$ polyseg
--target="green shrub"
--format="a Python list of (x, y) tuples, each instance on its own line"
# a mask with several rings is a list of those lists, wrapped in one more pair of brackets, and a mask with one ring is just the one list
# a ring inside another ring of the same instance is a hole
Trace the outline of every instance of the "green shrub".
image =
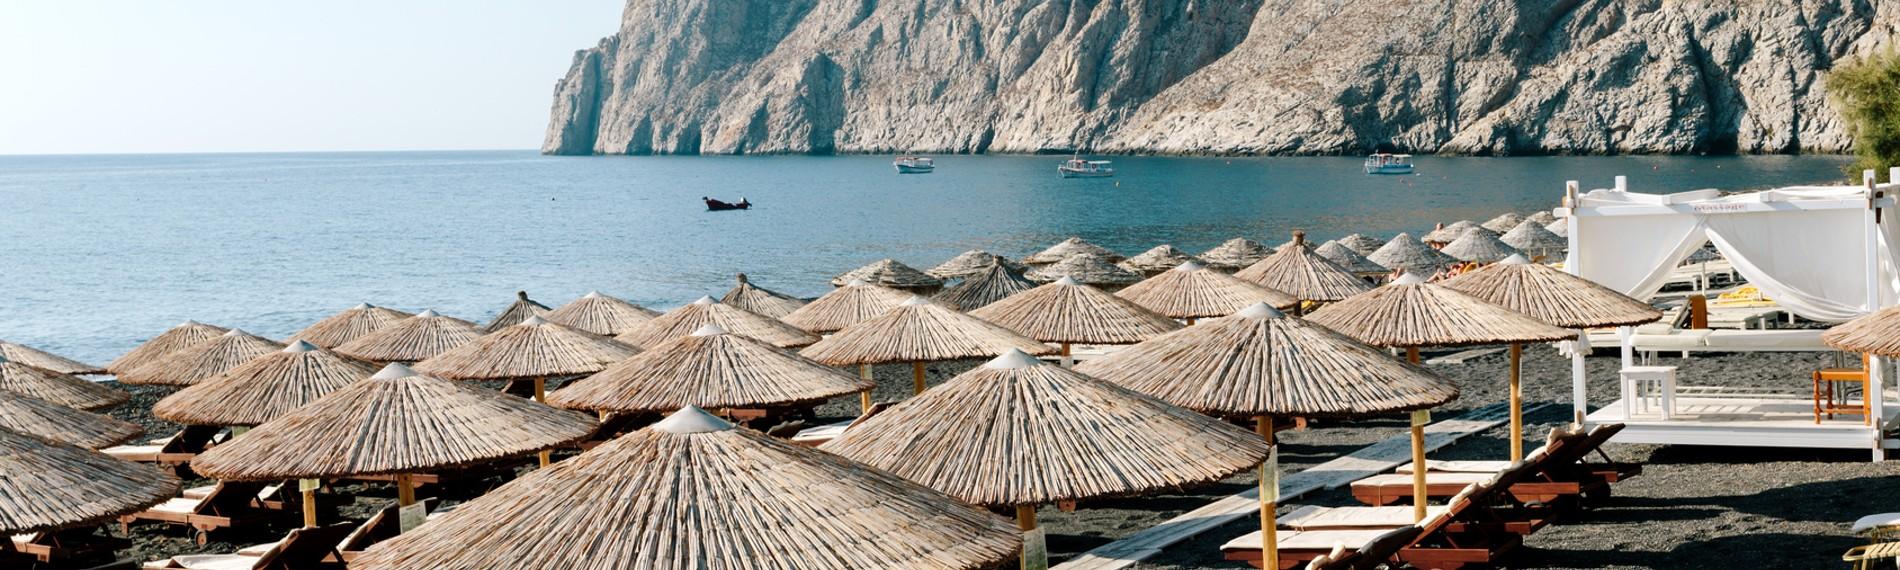
[(1877, 53), (1843, 62), (1828, 73), (1825, 82), (1830, 98), (1840, 111), (1854, 140), (1854, 150), (1859, 159), (1849, 167), (1849, 175), (1858, 183), (1860, 170), (1873, 168), (1883, 173), (1887, 166), (1900, 166), (1900, 55), (1890, 49)]

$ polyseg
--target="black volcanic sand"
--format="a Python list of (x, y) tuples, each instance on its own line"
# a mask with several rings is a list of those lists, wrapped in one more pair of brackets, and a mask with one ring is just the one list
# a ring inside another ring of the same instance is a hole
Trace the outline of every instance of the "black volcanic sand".
[[(1847, 532), (1848, 523), (1868, 513), (1900, 511), (1900, 462), (1871, 463), (1867, 450), (1788, 450), (1611, 444), (1609, 452), (1619, 460), (1646, 463), (1643, 475), (1616, 485), (1606, 504), (1533, 534), (1510, 562), (1512, 568), (1726, 568), (1739, 561), (1754, 567), (1837, 567), (1843, 551), (1861, 542)], [(1056, 563), (1255, 485), (1254, 473), (1244, 473), (1215, 484), (1133, 498), (1082, 502), (1072, 514), (1046, 506), (1038, 512), (1046, 531)], [(1676, 365), (1683, 384), (1766, 388), (1805, 394), (1810, 370), (1827, 363), (1826, 356), (1809, 353), (1762, 353), (1668, 358), (1661, 364)], [(1292, 473), (1386, 438), (1404, 436), (1406, 419), (1396, 416), (1353, 421), (1313, 421), (1307, 429), (1281, 432), (1283, 469)], [(212, 543), (198, 547), (184, 528), (141, 523), (133, 528), (135, 551), (127, 554), (138, 561), (195, 552), (229, 552), (243, 545), (275, 540), (297, 524), (295, 513), (266, 528), (212, 536)], [(1527, 416), (1528, 431), (1538, 435), (1570, 418), (1569, 362), (1545, 346), (1525, 349), (1525, 397), (1528, 406), (1547, 401), (1553, 405)], [(1506, 399), (1506, 357), (1499, 353), (1431, 367), (1462, 387), (1462, 397), (1433, 414), (1437, 421)], [(1138, 568), (1245, 568), (1245, 564), (1223, 560), (1217, 547), (1258, 527), (1255, 517), (1244, 518), (1177, 545), (1140, 564)], [(1467, 437), (1431, 456), (1442, 459), (1499, 459), (1508, 453), (1503, 427)], [(357, 521), (393, 501), (393, 489), (382, 485), (348, 485), (335, 490), (355, 499), (337, 509), (341, 517)], [(1605, 406), (1616, 398), (1616, 356), (1602, 353), (1588, 360), (1592, 405)], [(112, 415), (146, 425), (152, 434), (162, 435), (177, 428), (149, 417), (150, 405), (169, 390), (129, 387), (136, 397)], [(911, 393), (911, 374), (908, 365), (875, 367), (877, 401), (899, 401)], [(821, 421), (845, 420), (859, 412), (856, 396), (835, 399), (817, 408)], [(1356, 505), (1345, 488), (1288, 500), (1296, 504)], [(980, 361), (931, 364), (928, 381), (935, 386)], [(452, 503), (479, 495), (481, 488), (424, 490), (420, 496), (440, 496)]]

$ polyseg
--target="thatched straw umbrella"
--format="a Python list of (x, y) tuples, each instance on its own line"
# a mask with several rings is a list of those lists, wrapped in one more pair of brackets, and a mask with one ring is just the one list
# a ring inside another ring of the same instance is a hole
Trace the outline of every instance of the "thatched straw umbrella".
[(120, 374), (187, 347), (211, 340), (228, 332), (226, 328), (188, 320), (145, 342), (106, 365), (106, 369), (112, 374)]
[(843, 286), (851, 282), (860, 280), (885, 287), (922, 294), (929, 294), (942, 288), (943, 280), (925, 273), (893, 259), (886, 258), (834, 277), (830, 282), (835, 286)]
[(231, 329), (223, 335), (210, 341), (191, 346), (118, 375), (118, 381), (123, 384), (147, 385), (188, 386), (219, 375), (248, 361), (282, 349), (285, 345), (235, 329)]
[(1125, 299), (1065, 277), (1051, 283), (971, 312), (973, 316), (1004, 327), (1039, 341), (1060, 344), (1066, 367), (1072, 344), (1133, 344), (1181, 328), (1179, 323)]
[(986, 271), (994, 263), (1000, 264), (1018, 273), (1025, 271), (1027, 267), (1010, 259), (981, 250), (968, 250), (924, 272), (929, 275), (944, 280), (967, 278)]
[(715, 409), (760, 407), (815, 402), (856, 392), (868, 394), (876, 382), (855, 377), (754, 338), (729, 333), (717, 324), (708, 323), (689, 335), (673, 338), (552, 393), (549, 402), (562, 407), (603, 412), (663, 412), (689, 406)]
[(535, 570), (664, 568), (848, 570), (882, 568), (953, 570), (988, 568), (1012, 557), (1021, 540), (1006, 521), (889, 474), (739, 427), (694, 408), (686, 408), (647, 428), (616, 439), (562, 463), (512, 481), (408, 533), (376, 545), (350, 566), (362, 570), (430, 570), (442, 568), (501, 568)]
[(1534, 221), (1527, 219), (1498, 238), (1506, 244), (1528, 255), (1539, 258), (1543, 258), (1560, 255), (1568, 248), (1568, 240), (1549, 231)]
[(1161, 273), (1189, 261), (1201, 261), (1195, 257), (1180, 250), (1171, 245), (1163, 244), (1150, 249), (1142, 253), (1124, 260), (1116, 265), (1146, 277)]
[(1037, 266), (1057, 263), (1076, 254), (1085, 253), (1096, 255), (1111, 263), (1120, 261), (1125, 258), (1111, 250), (1084, 240), (1078, 237), (1071, 237), (1042, 251), (1025, 257), (1022, 262), (1031, 266)]
[(129, 393), (70, 375), (21, 364), (0, 356), (0, 390), (6, 390), (65, 406), (83, 410), (96, 411), (113, 407), (128, 401), (131, 397)]
[(1355, 274), (1364, 277), (1389, 273), (1390, 270), (1368, 259), (1357, 251), (1335, 240), (1327, 242), (1314, 249), (1314, 253)]
[(1199, 259), (1206, 265), (1222, 272), (1232, 273), (1257, 263), (1273, 253), (1273, 249), (1251, 239), (1236, 237), (1200, 254)]
[[(1284, 314), (1262, 303), (1228, 316), (1162, 336), (1079, 366), (1077, 370), (1189, 409), (1216, 416), (1255, 418), (1257, 433), (1271, 441), (1274, 437), (1273, 417), (1349, 417), (1428, 409), (1457, 398), (1457, 388), (1421, 367), (1409, 364), (1329, 329)], [(1273, 554), (1274, 504), (1272, 488), (1278, 473), (1262, 473), (1262, 530), (1269, 535), (1264, 546)], [(1413, 430), (1414, 459), (1423, 463), (1423, 431)], [(1425, 504), (1421, 495), (1417, 503), (1421, 509)]]
[(932, 362), (996, 356), (1014, 348), (1035, 354), (1049, 354), (1056, 351), (1053, 347), (1005, 328), (919, 297), (914, 296), (882, 315), (853, 325), (801, 351), (804, 357), (832, 366), (881, 364), (911, 362), (915, 393), (922, 394), (925, 389), (925, 362)]
[(0, 429), (9, 429), (50, 440), (95, 450), (124, 443), (143, 434), (145, 430), (139, 425), (100, 414), (70, 408), (5, 390), (0, 390)]
[(402, 364), (391, 364), (364, 381), (357, 382), (247, 432), (194, 458), (191, 468), (206, 477), (224, 480), (253, 481), (332, 478), (396, 474), (400, 505), (415, 503), (411, 473), (471, 465), (570, 444), (587, 436), (595, 425), (584, 416), (507, 395), (421, 374)]
[(1539, 210), (1525, 217), (1525, 221), (1530, 221), (1541, 226), (1547, 225), (1558, 220), (1550, 210)]
[(1568, 221), (1563, 219), (1559, 219), (1545, 225), (1545, 229), (1558, 236), (1568, 238)]
[[(546, 380), (591, 374), (638, 353), (638, 349), (615, 340), (591, 334), (534, 316), (516, 324), (439, 354), (416, 364), (415, 369), (438, 378), (471, 381), (529, 380), (533, 383), (533, 400), (546, 403)], [(551, 452), (541, 451), (538, 458), (543, 468), (551, 462)]]
[(40, 368), (73, 375), (92, 375), (103, 374), (107, 372), (105, 368), (77, 361), (25, 345), (0, 340), (0, 356), (16, 362)]
[(1506, 212), (1480, 224), (1480, 227), (1490, 230), (1495, 233), (1502, 233), (1507, 232), (1524, 221), (1523, 217), (1513, 212)]
[(1264, 302), (1277, 307), (1291, 307), (1300, 301), (1284, 292), (1267, 288), (1224, 273), (1208, 270), (1202, 264), (1190, 262), (1122, 290), (1117, 295), (1167, 317), (1186, 320), (1191, 326), (1196, 319), (1228, 315), (1240, 309), (1258, 302)]
[(1035, 287), (1035, 283), (1025, 278), (1009, 266), (998, 262), (992, 264), (982, 272), (965, 277), (961, 282), (933, 296), (934, 300), (964, 311), (974, 310)]
[(1387, 268), (1404, 272), (1428, 276), (1446, 268), (1457, 260), (1412, 238), (1409, 234), (1400, 233), (1367, 257), (1371, 261)]
[(1335, 240), (1363, 256), (1369, 256), (1385, 244), (1386, 240), (1356, 233)]
[(1470, 228), (1462, 236), (1446, 245), (1439, 251), (1461, 261), (1484, 264), (1496, 262), (1520, 252), (1501, 241), (1495, 233), (1483, 228)]
[[(1322, 256), (1306, 242), (1304, 231), (1295, 231), (1290, 245), (1281, 248), (1265, 259), (1235, 274), (1235, 277), (1293, 296), (1302, 301), (1328, 302), (1340, 300), (1368, 290), (1372, 287), (1357, 275)], [(1303, 309), (1300, 305), (1295, 304), (1296, 313)]]
[(1900, 306), (1886, 308), (1836, 325), (1823, 333), (1822, 340), (1828, 345), (1847, 352), (1857, 352), (1889, 357), (1900, 356)]
[(1099, 255), (1087, 253), (1078, 253), (1053, 264), (1041, 266), (1026, 273), (1025, 277), (1036, 283), (1048, 283), (1064, 277), (1070, 277), (1082, 283), (1096, 286), (1111, 291), (1142, 281), (1142, 275), (1116, 265), (1107, 258)]
[(865, 419), (819, 449), (890, 472), (975, 505), (1016, 508), (1020, 529), (1035, 529), (1035, 505), (1138, 493), (1215, 481), (1261, 464), (1270, 451), (1267, 442), (1242, 429), (1092, 377), (1040, 361), (1025, 352), (1011, 350), (983, 365), (955, 377), (938, 388)]
[(172, 498), (179, 490), (179, 479), (154, 466), (120, 460), (97, 452), (0, 428), (0, 536), (57, 530), (108, 521), (120, 515), (140, 511)]
[(544, 316), (547, 320), (601, 336), (612, 336), (626, 331), (659, 315), (659, 313), (618, 298), (602, 294), (591, 290), (588, 294), (557, 309)]
[(376, 371), (370, 365), (336, 354), (302, 340), (293, 342), (283, 350), (255, 358), (218, 375), (188, 387), (162, 399), (153, 406), (153, 414), (158, 418), (186, 425), (255, 426), (284, 415), (329, 393), (367, 377)]
[(369, 334), (412, 316), (413, 314), (363, 303), (317, 322), (294, 334), (289, 340), (302, 340), (323, 348), (332, 348)]
[(553, 311), (553, 309), (529, 298), (525, 291), (518, 291), (516, 300), (512, 303), (482, 328), (484, 333), (492, 333), (521, 322), (532, 316), (540, 316), (544, 317)]
[(470, 322), (438, 314), (432, 310), (424, 311), (397, 323), (334, 348), (336, 353), (373, 363), (416, 362), (427, 359), (450, 349), (464, 345), (482, 336), (483, 332)]
[(806, 304), (805, 300), (756, 286), (750, 282), (746, 274), (741, 273), (736, 276), (737, 285), (721, 297), (720, 302), (735, 307), (768, 317), (782, 319), (794, 311)]
[(672, 339), (691, 334), (707, 324), (715, 324), (732, 333), (756, 339), (784, 348), (802, 347), (817, 342), (820, 337), (779, 320), (720, 303), (706, 295), (694, 302), (675, 309), (618, 336), (616, 340), (641, 349), (648, 349)]
[(1467, 220), (1462, 220), (1451, 224), (1439, 227), (1425, 234), (1421, 239), (1424, 243), (1442, 246), (1451, 242), (1462, 236), (1469, 230), (1473, 228), (1482, 228), (1478, 224)]
[(864, 320), (883, 314), (904, 301), (909, 295), (896, 290), (869, 284), (861, 281), (854, 281), (831, 291), (780, 319), (787, 323), (815, 334), (829, 334)]

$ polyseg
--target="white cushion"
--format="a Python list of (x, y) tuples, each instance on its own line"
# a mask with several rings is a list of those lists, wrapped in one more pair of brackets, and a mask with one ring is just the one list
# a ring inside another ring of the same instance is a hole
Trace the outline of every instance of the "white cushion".
[(195, 511), (203, 501), (201, 499), (181, 498), (172, 498), (147, 510), (158, 512), (179, 513), (190, 513)]
[[(1388, 528), (1372, 530), (1328, 530), (1306, 531), (1293, 530), (1279, 531), (1277, 535), (1280, 550), (1330, 551), (1341, 546), (1348, 549), (1357, 549), (1392, 529)], [(1254, 531), (1223, 544), (1222, 550), (1261, 550), (1263, 537), (1261, 531)]]
[(1855, 521), (1851, 528), (1851, 533), (1858, 534), (1883, 527), (1900, 526), (1900, 513), (1882, 513), (1862, 517)]
[[(1280, 524), (1287, 527), (1302, 530), (1341, 529), (1389, 529), (1416, 523), (1412, 505), (1398, 506), (1360, 506), (1303, 508), (1281, 520)], [(1427, 506), (1427, 519), (1435, 518), (1448, 512), (1449, 506)]]

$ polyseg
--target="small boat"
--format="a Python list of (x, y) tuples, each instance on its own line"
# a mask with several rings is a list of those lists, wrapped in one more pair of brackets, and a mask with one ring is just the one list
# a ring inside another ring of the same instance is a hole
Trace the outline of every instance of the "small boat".
[(1363, 167), (1366, 174), (1411, 174), (1414, 170), (1414, 166), (1411, 161), (1411, 154), (1402, 154), (1374, 153), (1365, 160)]
[(1111, 162), (1104, 160), (1085, 160), (1077, 156), (1057, 166), (1059, 175), (1064, 178), (1097, 178), (1114, 176), (1115, 170), (1110, 166)]
[(907, 156), (901, 156), (894, 161), (893, 165), (896, 171), (901, 174), (915, 174), (930, 173), (934, 171), (934, 163), (933, 159), (925, 157)]
[(701, 197), (705, 203), (708, 211), (747, 210), (751, 204), (744, 198), (735, 203), (731, 203), (706, 197)]

